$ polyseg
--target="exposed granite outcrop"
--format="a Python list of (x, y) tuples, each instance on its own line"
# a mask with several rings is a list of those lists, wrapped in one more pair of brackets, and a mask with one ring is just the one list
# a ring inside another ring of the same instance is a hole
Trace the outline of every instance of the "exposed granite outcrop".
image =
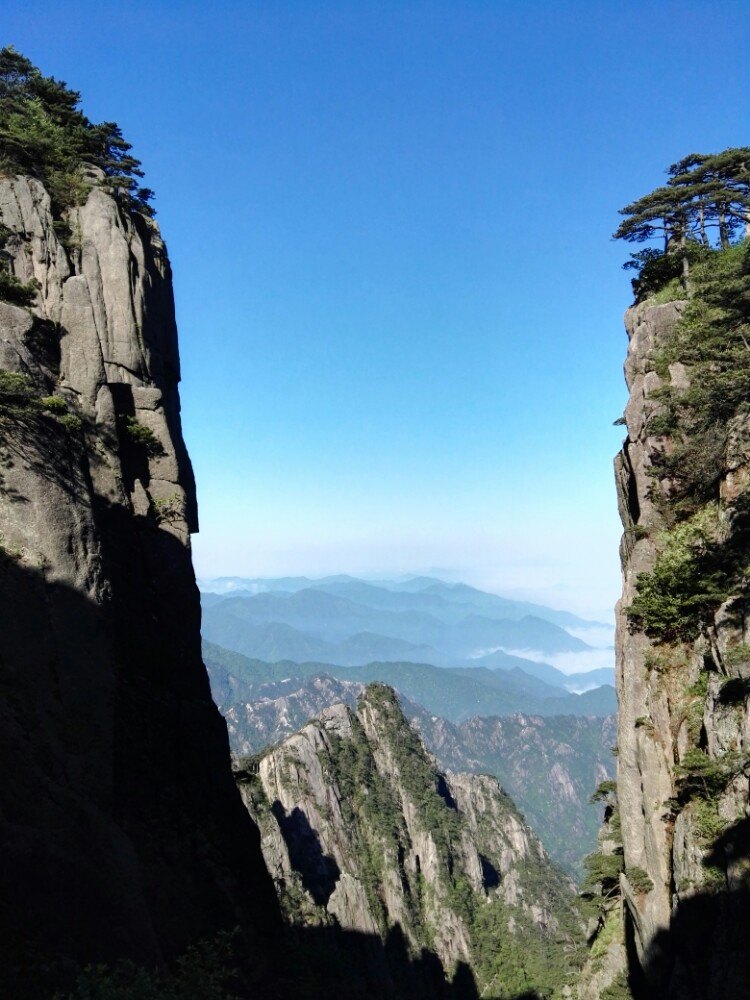
[[(633, 995), (702, 1000), (750, 996), (750, 961), (747, 947), (748, 917), (748, 766), (738, 766), (730, 779), (694, 797), (679, 794), (690, 753), (701, 752), (708, 768), (726, 769), (727, 754), (743, 763), (750, 748), (750, 716), (747, 699), (750, 656), (740, 655), (750, 633), (747, 600), (741, 596), (731, 596), (701, 629), (697, 640), (659, 643), (631, 622), (626, 611), (636, 595), (638, 574), (652, 570), (668, 524), (671, 482), (654, 473), (652, 464), (662, 450), (672, 448), (669, 436), (653, 436), (648, 420), (659, 412), (658, 390), (665, 382), (654, 369), (654, 353), (672, 334), (686, 304), (674, 302), (662, 305), (640, 304), (627, 312), (629, 347), (625, 370), (630, 396), (626, 411), (627, 437), (616, 463), (620, 513), (624, 528), (622, 543), (623, 591), (617, 610), (618, 775), (617, 792), (622, 828), (625, 872), (621, 878)], [(750, 432), (746, 417), (739, 415), (730, 421), (718, 510), (718, 529), (725, 544), (731, 544), (739, 522), (735, 503), (750, 475)], [(690, 372), (679, 361), (668, 368), (668, 380), (677, 391), (689, 386)], [(635, 869), (647, 874), (647, 881), (629, 876)]]
[(614, 776), (614, 761), (610, 749), (615, 740), (615, 717), (539, 717), (518, 714), (504, 717), (474, 717), (457, 726), (423, 712), (413, 718), (429, 750), (435, 754), (443, 767), (495, 774), (556, 862), (564, 865), (570, 871), (579, 872), (582, 857), (594, 848), (599, 818), (597, 809), (588, 802), (591, 790), (601, 781)]
[(232, 782), (225, 725), (213, 704), (200, 650), (200, 607), (190, 557), (190, 532), (197, 529), (195, 489), (181, 430), (178, 385), (180, 372), (169, 263), (157, 226), (143, 215), (127, 213), (105, 189), (94, 186), (83, 205), (69, 212), (66, 244), (61, 243), (46, 190), (36, 179), (0, 177), (0, 220), (11, 232), (5, 250), (12, 272), (24, 282), (38, 282), (37, 302), (30, 310), (0, 301), (0, 369), (26, 376), (32, 398), (56, 397), (48, 412), (40, 405), (0, 415), (0, 597), (4, 614), (0, 640), (0, 758), (3, 762), (0, 819), (0, 932), (3, 970), (19, 997), (33, 976), (57, 976), (62, 967), (126, 956), (150, 964), (169, 960), (198, 938), (235, 925), (278, 928), (278, 907), (260, 855), (259, 839)]
[(296, 733), (243, 765), (238, 775), (245, 803), (260, 826), (263, 852), (288, 918), (296, 924), (325, 926), (387, 937), (392, 928), (400, 928), (413, 955), (427, 948), (438, 957), (448, 976), (461, 964), (475, 968), (480, 992), (490, 984), (481, 980), (473, 937), (476, 910), (495, 904), (502, 905), (502, 934), (512, 937), (529, 928), (553, 950), (566, 940), (571, 947), (578, 931), (573, 884), (551, 865), (543, 848), (492, 776), (438, 773), (402, 714), (392, 690), (375, 684), (366, 690), (355, 711), (343, 703), (326, 710)]

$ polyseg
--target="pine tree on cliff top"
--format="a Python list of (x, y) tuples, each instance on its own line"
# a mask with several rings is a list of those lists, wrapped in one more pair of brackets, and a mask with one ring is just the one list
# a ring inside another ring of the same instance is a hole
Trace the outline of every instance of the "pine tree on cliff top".
[(55, 214), (59, 216), (64, 209), (83, 200), (92, 183), (85, 173), (86, 164), (99, 168), (105, 176), (105, 185), (113, 191), (127, 208), (147, 214), (154, 214), (148, 203), (153, 194), (149, 189), (139, 186), (143, 174), (138, 160), (130, 154), (131, 146), (124, 140), (119, 126), (110, 121), (95, 125), (79, 110), (80, 94), (54, 78), (44, 76), (31, 62), (12, 47), (0, 48), (0, 174), (25, 173), (38, 178), (46, 187), (51, 197)]
[(633, 286), (637, 289), (643, 277), (663, 283), (680, 275), (685, 289), (690, 294), (690, 262), (715, 246), (725, 250), (742, 235), (750, 233), (750, 147), (738, 147), (712, 155), (692, 153), (669, 167), (667, 183), (621, 209), (619, 213), (625, 217), (613, 237), (636, 243), (662, 242), (659, 248), (652, 246), (631, 255), (631, 259), (625, 266), (639, 272)]

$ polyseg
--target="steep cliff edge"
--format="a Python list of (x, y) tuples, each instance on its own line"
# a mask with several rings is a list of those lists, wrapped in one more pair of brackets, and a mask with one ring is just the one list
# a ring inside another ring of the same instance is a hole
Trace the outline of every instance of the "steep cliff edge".
[(652, 298), (626, 313), (629, 346), (625, 372), (630, 395), (626, 411), (627, 437), (615, 466), (624, 532), (622, 542), (623, 592), (617, 611), (618, 770), (617, 799), (622, 840), (622, 893), (633, 995), (683, 998), (744, 997), (750, 995), (747, 814), (750, 724), (747, 699), (750, 674), (750, 625), (747, 584), (750, 453), (747, 395), (748, 373), (744, 318), (732, 313), (748, 301), (731, 282), (747, 280), (747, 254), (741, 245), (713, 253), (693, 281), (694, 299), (655, 304)]
[(0, 960), (8, 996), (42, 996), (79, 963), (128, 957), (149, 964), (167, 962), (197, 939), (237, 925), (275, 933), (279, 909), (261, 858), (258, 833), (240, 802), (231, 774), (225, 726), (212, 701), (200, 649), (200, 608), (191, 564), (189, 534), (198, 527), (193, 477), (180, 430), (178, 353), (169, 264), (156, 224), (101, 185), (103, 174), (92, 167), (86, 171), (87, 194), (61, 215), (40, 180), (20, 174), (0, 177), (4, 274), (14, 302), (0, 301), (0, 599), (4, 613), (0, 641), (0, 758), (3, 762), (0, 819)]
[[(401, 710), (393, 690), (380, 683), (368, 686), (354, 710), (342, 704), (330, 708), (274, 748), (244, 762), (238, 777), (246, 804), (261, 827), (263, 851), (290, 923), (389, 938), (396, 931), (403, 936), (409, 954), (434, 954), (448, 981), (462, 969), (472, 969), (480, 996), (514, 996), (533, 987), (541, 998), (556, 995), (569, 977), (582, 931), (573, 885), (549, 861), (543, 849), (493, 777), (438, 772)], [(393, 967), (371, 970), (387, 996), (401, 995), (390, 979)]]

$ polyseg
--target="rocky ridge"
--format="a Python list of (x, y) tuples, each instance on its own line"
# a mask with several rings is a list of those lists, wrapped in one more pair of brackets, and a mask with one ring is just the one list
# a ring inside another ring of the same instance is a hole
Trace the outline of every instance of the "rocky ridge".
[[(398, 691), (403, 710), (443, 769), (494, 774), (530, 823), (555, 861), (579, 877), (582, 857), (595, 847), (601, 809), (589, 803), (590, 792), (601, 781), (613, 777), (615, 760), (610, 750), (615, 741), (615, 718), (603, 717), (514, 715), (471, 718), (457, 725), (427, 710)], [(226, 720), (233, 754), (252, 755), (292, 734), (314, 716), (340, 701), (353, 708), (366, 685), (334, 678), (324, 673), (303, 677), (287, 676), (250, 683), (254, 662), (206, 643), (203, 650), (215, 699)], [(286, 668), (293, 673), (294, 663)]]
[(461, 967), (472, 968), (481, 996), (500, 996), (534, 980), (541, 990), (557, 988), (571, 971), (570, 961), (581, 931), (573, 886), (549, 861), (544, 850), (492, 776), (439, 773), (404, 716), (392, 689), (380, 684), (369, 685), (355, 710), (341, 703), (326, 710), (299, 731), (257, 757), (244, 759), (237, 773), (244, 800), (260, 827), (262, 849), (288, 919), (293, 923), (380, 935), (385, 940), (395, 928), (405, 937), (409, 952), (432, 951), (449, 979)]

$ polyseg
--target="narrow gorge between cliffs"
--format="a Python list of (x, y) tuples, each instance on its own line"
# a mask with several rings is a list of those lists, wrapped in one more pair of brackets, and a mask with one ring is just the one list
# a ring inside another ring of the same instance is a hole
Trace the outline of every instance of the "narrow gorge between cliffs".
[(0, 51), (0, 589), (4, 618), (0, 638), (0, 839), (0, 993), (18, 1000), (264, 1000), (351, 998), (478, 1000), (732, 1000), (750, 996), (750, 838), (750, 549), (750, 149), (688, 157), (669, 168), (665, 185), (624, 209), (616, 238), (649, 246), (632, 256), (634, 303), (626, 312), (628, 397), (612, 495), (622, 522), (622, 591), (613, 648), (609, 622), (431, 573), (195, 577), (190, 537), (198, 531), (196, 484), (182, 429), (179, 354), (171, 265), (139, 164), (114, 123), (92, 124), (79, 108), (79, 95), (7, 47)]

